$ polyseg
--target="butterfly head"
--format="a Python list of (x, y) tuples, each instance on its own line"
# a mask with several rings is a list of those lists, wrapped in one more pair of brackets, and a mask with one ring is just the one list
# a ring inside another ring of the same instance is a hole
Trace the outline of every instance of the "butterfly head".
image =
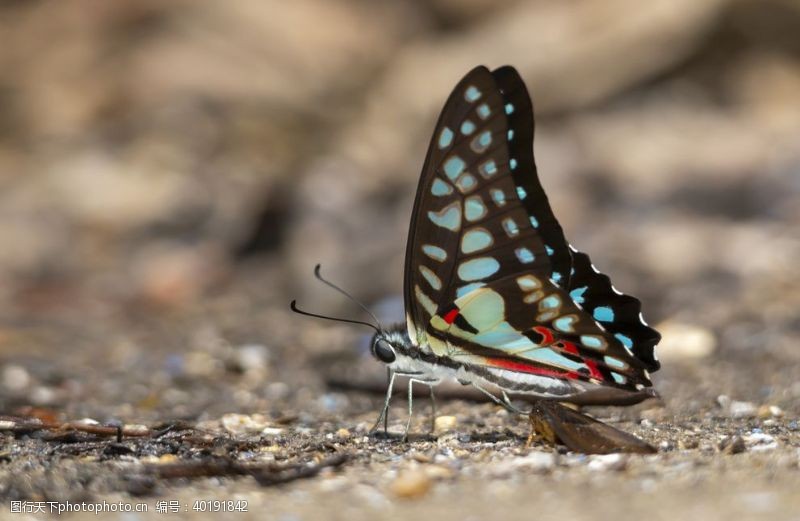
[(399, 324), (386, 330), (381, 329), (372, 336), (372, 341), (370, 344), (370, 350), (375, 358), (382, 362), (391, 368), (396, 369), (401, 366), (405, 367), (408, 363), (410, 358), (415, 358), (412, 353), (413, 347), (403, 324)]
[(397, 356), (394, 348), (388, 339), (384, 337), (382, 333), (376, 333), (373, 338), (371, 349), (372, 355), (380, 361), (386, 364), (391, 364), (396, 360)]

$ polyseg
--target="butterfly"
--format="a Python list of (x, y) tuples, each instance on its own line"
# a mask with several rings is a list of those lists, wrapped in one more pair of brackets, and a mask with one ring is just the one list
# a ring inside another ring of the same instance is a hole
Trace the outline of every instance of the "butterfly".
[(534, 119), (531, 100), (523, 80), (512, 66), (492, 70), (480, 65), (468, 73), (457, 85), (446, 102), (434, 130), (417, 188), (406, 248), (404, 284), (406, 323), (387, 328), (377, 326), (370, 352), (388, 367), (390, 378), (385, 403), (375, 427), (386, 417), (395, 376), (409, 377), (409, 413), (412, 387), (417, 383), (433, 387), (448, 377), (477, 388), (497, 403), (516, 410), (512, 397), (532, 397), (586, 404), (630, 404), (655, 395), (649, 374), (660, 367), (653, 351), (661, 336), (642, 319), (640, 301), (615, 289), (610, 280), (593, 266), (588, 255), (573, 248), (567, 241), (539, 181), (533, 154)]

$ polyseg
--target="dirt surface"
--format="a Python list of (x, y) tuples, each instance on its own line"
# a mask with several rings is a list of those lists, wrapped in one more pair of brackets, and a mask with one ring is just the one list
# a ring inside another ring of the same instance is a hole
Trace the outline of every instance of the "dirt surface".
[[(800, 147), (800, 9), (794, 1), (701, 0), (614, 1), (432, 0), (428, 2), (336, 0), (185, 2), (67, 0), (0, 4), (0, 70), (0, 109), (0, 518), (28, 519), (80, 504), (148, 508), (137, 514), (109, 514), (123, 519), (206, 518), (282, 520), (417, 518), (460, 521), (491, 519), (800, 519)], [(410, 441), (400, 439), (408, 417), (402, 384), (392, 403), (388, 435), (368, 433), (383, 402), (384, 368), (369, 355), (367, 328), (315, 321), (289, 312), (292, 298), (311, 311), (358, 319), (356, 307), (313, 279), (312, 266), (321, 261), (328, 276), (368, 303), (385, 323), (400, 319), (403, 252), (413, 196), (433, 122), (448, 92), (477, 63), (516, 65), (532, 90), (537, 117), (535, 150), (542, 183), (571, 243), (588, 252), (619, 289), (641, 298), (646, 319), (664, 335), (657, 351), (663, 366), (652, 378), (661, 398), (625, 408), (589, 408), (585, 411), (658, 447), (655, 456), (586, 456), (539, 444), (527, 447), (528, 421), (468, 395), (458, 383), (439, 388), (436, 429), (430, 433), (430, 403), (423, 393), (415, 399)]]

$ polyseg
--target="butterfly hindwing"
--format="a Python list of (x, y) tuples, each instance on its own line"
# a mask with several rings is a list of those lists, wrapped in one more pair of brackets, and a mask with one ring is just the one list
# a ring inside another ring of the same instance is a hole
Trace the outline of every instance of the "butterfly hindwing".
[(513, 68), (505, 67), (492, 71), (478, 66), (459, 83), (447, 101), (435, 129), (418, 188), (408, 240), (404, 286), (409, 336), (420, 349), (430, 348), (435, 354), (461, 360), (488, 378), (544, 394), (566, 395), (581, 392), (576, 381), (632, 389), (650, 386), (647, 368), (654, 368), (652, 349), (658, 334), (638, 320), (639, 300), (614, 293), (608, 278), (593, 270), (587, 256), (570, 248), (537, 177), (532, 147), (534, 113), (524, 83)]

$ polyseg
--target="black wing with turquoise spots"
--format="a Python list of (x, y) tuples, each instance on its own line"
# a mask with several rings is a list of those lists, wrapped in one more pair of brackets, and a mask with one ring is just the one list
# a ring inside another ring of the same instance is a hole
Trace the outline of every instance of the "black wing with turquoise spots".
[(653, 349), (661, 336), (641, 320), (639, 300), (615, 291), (607, 276), (595, 271), (587, 255), (571, 248), (553, 214), (537, 176), (532, 147), (534, 125), (531, 102), (522, 79), (511, 66), (492, 71), (479, 66), (461, 80), (448, 99), (438, 121), (423, 168), (414, 207), (407, 246), (404, 288), (409, 336), (422, 349), (456, 361), (465, 368), (509, 390), (546, 396), (573, 396), (597, 386), (636, 390), (651, 386), (648, 372), (659, 368)]

